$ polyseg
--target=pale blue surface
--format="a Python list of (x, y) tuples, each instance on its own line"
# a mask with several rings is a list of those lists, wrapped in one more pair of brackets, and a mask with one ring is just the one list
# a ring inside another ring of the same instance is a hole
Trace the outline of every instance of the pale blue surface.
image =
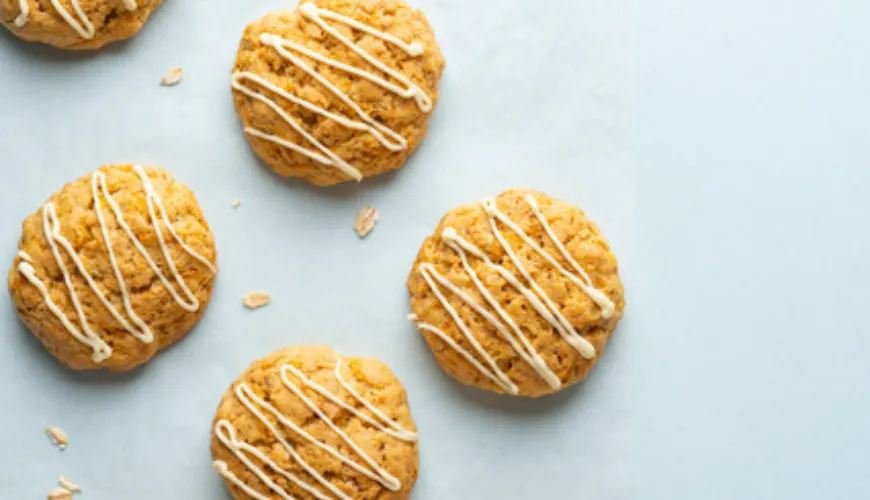
[[(203, 10), (193, 2), (169, 1), (137, 41), (95, 56), (67, 57), (0, 38), (0, 147), (4, 151), (0, 262), (11, 262), (19, 221), (62, 183), (108, 160), (162, 163), (195, 189), (218, 238), (222, 270), (212, 307), (198, 331), (143, 370), (124, 377), (72, 374), (60, 368), (21, 331), (10, 308), (0, 307), (0, 425), (0, 497), (42, 499), (59, 473), (68, 474), (88, 488), (83, 499), (224, 499), (221, 483), (208, 468), (208, 423), (220, 393), (250, 360), (288, 343), (329, 342), (345, 352), (378, 356), (391, 364), (406, 384), (424, 440), (417, 500), (561, 498), (704, 500), (734, 499), (849, 500), (870, 497), (870, 341), (865, 324), (870, 173), (870, 5), (860, 0), (707, 2), (672, 0), (638, 2), (636, 21), (614, 1), (551, 1), (553, 12), (529, 14), (527, 1), (500, 2), (496, 17), (484, 17), (486, 2), (422, 1), (450, 63), (429, 139), (406, 170), (354, 189), (313, 190), (298, 183), (281, 183), (255, 164), (238, 132), (225, 84), (240, 30), (248, 20), (287, 3), (270, 0), (247, 6), (223, 1)], [(446, 208), (522, 183), (580, 203), (601, 225), (619, 255), (629, 294), (628, 316), (594, 376), (579, 390), (534, 404), (483, 397), (442, 377), (411, 327), (400, 322), (407, 307), (402, 281), (418, 244)], [(383, 221), (365, 243), (356, 242), (347, 226), (364, 202), (383, 209)], [(274, 292), (275, 306), (249, 314), (239, 308), (238, 297), (254, 287)], [(522, 42), (543, 44), (548, 55), (572, 56), (568, 67), (507, 52)], [(62, 454), (50, 448), (40, 430), (49, 423), (68, 428), (74, 444)], [(558, 88), (577, 91), (565, 102), (528, 76), (529, 64), (559, 79)], [(154, 85), (166, 68), (181, 63), (188, 76), (178, 89), (162, 89)], [(625, 97), (636, 75), (633, 164), (626, 138), (631, 101)], [(636, 68), (632, 71), (629, 30), (637, 23)], [(520, 95), (528, 102), (512, 117), (504, 109)], [(126, 83), (135, 100), (106, 84), (108, 78)], [(470, 136), (482, 142), (479, 148), (457, 146)], [(298, 261), (300, 256), (316, 257), (324, 268)], [(227, 207), (236, 197), (244, 201), (238, 212)], [(493, 90), (510, 81), (508, 95)], [(495, 34), (509, 28), (509, 41)]]
[[(515, 186), (532, 186), (581, 205), (600, 224), (619, 256), (626, 285), (634, 283), (634, 172), (628, 156), (632, 37), (630, 9), (596, 1), (561, 0), (550, 10), (530, 10), (527, 0), (501, 2), (417, 1), (430, 17), (449, 64), (427, 141), (403, 170), (359, 185), (317, 190), (299, 182), (282, 182), (256, 162), (246, 143), (230, 103), (229, 77), (242, 27), (267, 12), (292, 6), (293, 1), (168, 0), (137, 39), (98, 54), (69, 56), (0, 36), (0, 146), (5, 174), (0, 209), (0, 267), (12, 261), (21, 220), (62, 184), (106, 162), (160, 163), (194, 189), (216, 235), (221, 272), (210, 309), (196, 332), (140, 370), (125, 376), (71, 373), (59, 367), (21, 328), (8, 305), (0, 307), (0, 399), (0, 499), (43, 499), (59, 474), (67, 474), (86, 488), (81, 500), (189, 500), (226, 498), (222, 481), (210, 468), (209, 426), (221, 394), (251, 361), (289, 343), (327, 343), (346, 354), (375, 356), (389, 363), (405, 383), (421, 436), (421, 473), (414, 500), (556, 497), (582, 492), (590, 498), (621, 500), (632, 497), (635, 473), (628, 345), (638, 336), (630, 315), (588, 384), (542, 401), (520, 401), (467, 390), (443, 376), (413, 326), (407, 320), (406, 276), (420, 243), (447, 210)], [(358, 241), (351, 228), (356, 212), (366, 203), (381, 209), (381, 221), (366, 241)], [(64, 454), (53, 449), (41, 432), (44, 425), (62, 425), (70, 434), (72, 443)], [(254, 288), (272, 292), (274, 305), (254, 312), (243, 310), (239, 299)], [(175, 89), (158, 87), (159, 78), (175, 64), (185, 68), (185, 81)], [(229, 206), (235, 198), (244, 202), (236, 211)]]
[(730, 1), (666, 0), (639, 2), (638, 90), (635, 152), (638, 178), (639, 281), (633, 308), (639, 387), (637, 402), (639, 497), (655, 499), (782, 499), (797, 500), (870, 498), (870, 333), (867, 323), (870, 186), (870, 4), (860, 0), (802, 1)]

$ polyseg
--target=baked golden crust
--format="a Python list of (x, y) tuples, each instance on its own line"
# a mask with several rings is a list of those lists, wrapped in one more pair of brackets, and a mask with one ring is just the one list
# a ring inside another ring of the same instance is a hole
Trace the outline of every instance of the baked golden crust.
[[(217, 424), (225, 420), (235, 429), (237, 440), (252, 445), (280, 467), (329, 496), (333, 496), (296, 462), (270, 431), (237, 397), (234, 391), (242, 382), (258, 397), (262, 398), (315, 439), (334, 448), (344, 455), (361, 464), (366, 463), (296, 395), (281, 380), (281, 366), (288, 364), (298, 369), (302, 374), (365, 414), (373, 416), (341, 386), (334, 374), (339, 355), (329, 347), (295, 346), (281, 349), (253, 363), (223, 396), (215, 417), (210, 450), (215, 461), (226, 464), (227, 470), (247, 485), (269, 497), (270, 490), (216, 435)], [(270, 423), (281, 431), (283, 437), (312, 468), (350, 498), (359, 499), (400, 500), (409, 498), (418, 474), (419, 461), (417, 443), (398, 439), (381, 432), (294, 378), (293, 383), (353, 441), (380, 466), (401, 482), (399, 491), (390, 491), (293, 432), (264, 410)], [(375, 359), (344, 357), (341, 366), (342, 377), (356, 392), (406, 431), (415, 431), (405, 389), (387, 366)], [(271, 480), (295, 498), (308, 499), (314, 497), (255, 459)], [(234, 498), (248, 500), (252, 497), (228, 479), (226, 483)]]
[[(615, 309), (610, 317), (581, 289), (559, 272), (510, 229), (498, 222), (497, 227), (535, 281), (579, 334), (595, 347), (595, 355), (589, 359), (582, 357), (533, 306), (528, 299), (480, 258), (469, 255), (468, 262), (497, 302), (517, 324), (533, 346), (560, 381), (562, 388), (585, 379), (602, 353), (622, 314), (625, 302), (616, 259), (596, 225), (588, 219), (580, 209), (539, 192), (515, 189), (500, 194), (494, 198), (498, 210), (519, 226), (529, 237), (567, 269), (572, 269), (534, 214), (525, 197), (531, 195), (554, 233), (570, 254), (589, 276), (594, 286), (611, 300)], [(483, 361), (420, 273), (420, 265), (428, 264), (492, 314), (498, 316), (466, 271), (458, 253), (444, 242), (440, 234), (451, 227), (463, 238), (520, 279), (525, 286), (530, 287), (495, 236), (482, 205), (474, 203), (451, 210), (440, 222), (434, 233), (425, 240), (408, 279), (412, 310), (418, 323), (434, 325), (483, 364)], [(513, 348), (490, 322), (450, 291), (444, 290), (444, 295), (481, 345), (524, 396), (540, 396), (556, 391)], [(447, 373), (463, 383), (498, 392), (508, 392), (490, 379), (435, 334), (421, 329), (437, 361)]]
[[(115, 371), (129, 370), (149, 360), (155, 353), (179, 340), (199, 321), (209, 300), (216, 274), (184, 250), (168, 232), (163, 221), (159, 222), (168, 252), (177, 270), (199, 303), (198, 311), (188, 312), (177, 303), (119, 225), (105, 198), (100, 196), (101, 208), (120, 272), (126, 284), (132, 309), (153, 332), (154, 342), (146, 343), (130, 334), (110, 313), (68, 255), (60, 251), (86, 318), (92, 330), (110, 346), (113, 352), (111, 357), (101, 362), (94, 362), (92, 348), (73, 337), (50, 308), (42, 293), (21, 271), (19, 266), (29, 258), (36, 277), (44, 283), (52, 300), (72, 324), (81, 329), (62, 271), (58, 265), (45, 233), (43, 207), (24, 220), (19, 245), (20, 254), (15, 259), (8, 278), (11, 297), (22, 320), (29, 329), (62, 364), (78, 370), (105, 368)], [(100, 290), (127, 320), (121, 292), (95, 210), (92, 189), (92, 173), (64, 186), (46, 202), (54, 205), (61, 235), (68, 240)], [(214, 266), (216, 255), (214, 238), (192, 192), (162, 169), (146, 166), (144, 170), (162, 201), (174, 229), (184, 243)], [(121, 210), (125, 221), (164, 275), (175, 284), (150, 218), (147, 200), (140, 176), (131, 165), (111, 165), (98, 169), (106, 175), (106, 186)]]
[[(19, 38), (27, 41), (44, 43), (63, 49), (74, 50), (97, 49), (111, 42), (130, 38), (140, 31), (153, 11), (159, 6), (162, 0), (136, 0), (137, 8), (132, 11), (127, 10), (122, 0), (79, 0), (80, 7), (94, 27), (94, 36), (90, 39), (82, 36), (65, 20), (53, 5), (51, 0), (27, 0), (30, 10), (26, 23), (20, 27), (15, 25), (15, 20), (21, 13), (20, 0), (0, 0), (0, 22)], [(78, 21), (71, 0), (60, 0), (60, 5)]]
[[(251, 88), (273, 100), (308, 133), (366, 177), (380, 174), (401, 167), (424, 138), (431, 112), (420, 111), (414, 99), (403, 98), (361, 77), (321, 63), (314, 63), (317, 73), (344, 93), (376, 121), (406, 138), (409, 147), (400, 151), (391, 152), (366, 131), (350, 129), (329, 118), (305, 109), (253, 83)], [(271, 14), (249, 25), (241, 41), (233, 73), (251, 72), (291, 94), (346, 118), (359, 119), (354, 111), (309, 74), (288, 61), (260, 39), (261, 34), (272, 34), (300, 44), (322, 55), (375, 74), (390, 81), (390, 77), (367, 62), (296, 9)], [(410, 7), (402, 0), (316, 0), (316, 5), (393, 35), (406, 42), (420, 42), (425, 50), (418, 58), (378, 38), (334, 21), (328, 23), (382, 63), (404, 75), (430, 96), (434, 104), (438, 98), (438, 85), (445, 63), (431, 28), (422, 12)], [(334, 166), (326, 165), (279, 144), (246, 134), (255, 153), (279, 175), (298, 177), (316, 185), (330, 185), (350, 180), (349, 176)], [(233, 91), (234, 104), (244, 128), (251, 128), (309, 149), (315, 148), (267, 105), (238, 91)], [(310, 57), (299, 55), (304, 62), (312, 64)]]

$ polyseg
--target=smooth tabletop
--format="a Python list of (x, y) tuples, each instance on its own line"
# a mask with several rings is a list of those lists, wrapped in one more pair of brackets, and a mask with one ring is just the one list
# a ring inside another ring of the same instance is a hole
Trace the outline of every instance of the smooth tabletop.
[[(210, 420), (221, 393), (249, 362), (285, 344), (327, 342), (342, 352), (383, 358), (406, 384), (421, 437), (421, 474), (413, 499), (565, 499), (770, 500), (860, 499), (870, 497), (870, 334), (863, 316), (870, 277), (870, 197), (870, 29), (870, 6), (864, 0), (699, 2), (694, 0), (626, 1), (415, 0), (432, 22), (448, 63), (428, 138), (403, 171), (355, 185), (322, 190), (276, 178), (250, 154), (232, 109), (228, 82), (236, 45), (244, 24), (289, 2), (200, 2), (167, 0), (137, 39), (95, 54), (65, 54), (0, 36), (0, 137), (5, 175), (0, 203), (0, 262), (12, 262), (21, 220), (64, 183), (108, 161), (161, 164), (194, 189), (217, 237), (221, 275), (206, 319), (186, 340), (128, 376), (71, 373), (58, 365), (23, 331), (10, 306), (0, 308), (0, 398), (0, 491), (4, 498), (44, 498), (60, 473), (81, 482), (87, 499), (225, 499), (224, 486), (211, 470), (208, 449)], [(539, 401), (508, 399), (461, 387), (441, 374), (415, 329), (403, 320), (408, 308), (404, 281), (419, 243), (448, 209), (513, 186), (535, 187), (583, 207), (613, 244), (627, 289), (627, 314), (597, 370), (584, 385)], [(349, 226), (364, 203), (381, 209), (381, 220), (369, 239), (358, 241)], [(276, 301), (263, 311), (245, 311), (239, 298), (252, 289), (269, 290)], [(61, 425), (72, 435), (70, 449), (58, 453), (41, 433), (45, 425)], [(157, 80), (175, 64), (185, 67), (185, 82), (175, 89), (160, 88)]]
[[(626, 350), (634, 335), (631, 290), (634, 272), (634, 174), (629, 152), (633, 32), (630, 4), (564, 0), (539, 9), (524, 1), (477, 2), (413, 0), (429, 17), (448, 64), (427, 139), (402, 171), (325, 190), (276, 177), (251, 153), (233, 110), (229, 84), (238, 41), (246, 24), (270, 12), (293, 7), (293, 1), (266, 0), (251, 2), (166, 0), (137, 38), (96, 53), (69, 54), (0, 36), (0, 147), (6, 176), (0, 214), (0, 262), (12, 263), (22, 220), (65, 183), (107, 162), (160, 164), (194, 190), (216, 237), (220, 270), (214, 295), (203, 321), (185, 340), (130, 374), (75, 373), (61, 367), (24, 331), (8, 302), (0, 310), (0, 396), (7, 406), (0, 414), (0, 492), (4, 498), (44, 498), (61, 473), (80, 483), (88, 500), (227, 499), (222, 479), (212, 470), (209, 449), (211, 420), (223, 391), (254, 360), (290, 344), (327, 344), (348, 355), (377, 357), (391, 366), (406, 386), (420, 435), (421, 474), (413, 496), (418, 500), (555, 498), (580, 490), (591, 498), (630, 499), (634, 490), (632, 413)], [(581, 206), (600, 226), (620, 260), (629, 295), (629, 314), (589, 382), (556, 396), (534, 401), (501, 397), (462, 387), (441, 373), (415, 327), (406, 320), (409, 309), (405, 280), (420, 244), (446, 211), (514, 187), (532, 187)], [(357, 211), (366, 204), (381, 210), (376, 229), (363, 241), (351, 229)], [(42, 432), (48, 424), (63, 427), (72, 439), (66, 452), (55, 451)], [(253, 290), (267, 290), (274, 299), (269, 307), (251, 312), (242, 307), (241, 297)], [(160, 87), (160, 77), (176, 64), (184, 68), (185, 80), (175, 88)]]

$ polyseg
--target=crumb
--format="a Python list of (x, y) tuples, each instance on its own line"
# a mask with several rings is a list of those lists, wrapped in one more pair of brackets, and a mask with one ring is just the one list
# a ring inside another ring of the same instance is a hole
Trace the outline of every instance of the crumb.
[(271, 297), (268, 293), (260, 291), (255, 291), (250, 293), (243, 298), (243, 303), (246, 308), (250, 309), (254, 309), (258, 308), (263, 307), (271, 303)]
[(241, 201), (239, 200), (235, 200), (231, 203), (231, 207), (233, 208), (237, 208), (241, 205)]
[(182, 81), (183, 77), (183, 72), (182, 67), (178, 66), (169, 70), (163, 77), (159, 83), (163, 86), (174, 86), (178, 84)]
[(81, 492), (81, 487), (64, 476), (60, 476), (59, 481), (59, 485), (64, 489), (72, 493)]
[(360, 238), (363, 238), (369, 234), (373, 229), (378, 217), (378, 210), (368, 206), (366, 206), (361, 209), (356, 218), (354, 225), (354, 229)]
[(67, 446), (68, 442), (68, 437), (64, 430), (58, 427), (48, 427), (45, 431), (52, 441), (54, 445), (58, 447), (60, 450), (64, 450)]
[(56, 488), (50, 492), (48, 496), (48, 500), (72, 500), (72, 494), (70, 491), (63, 488)]

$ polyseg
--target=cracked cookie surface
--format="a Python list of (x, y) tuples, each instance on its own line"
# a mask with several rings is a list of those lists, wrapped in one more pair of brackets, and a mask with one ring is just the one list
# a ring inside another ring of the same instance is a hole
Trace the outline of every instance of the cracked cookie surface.
[(57, 6), (50, 0), (0, 0), (0, 22), (14, 34), (23, 40), (48, 44), (62, 49), (73, 50), (98, 49), (111, 42), (130, 38), (140, 31), (152, 13), (160, 4), (162, 0), (58, 0)]
[(430, 26), (423, 13), (401, 0), (318, 0), (314, 2), (301, 2), (296, 9), (271, 14), (247, 26), (241, 41), (233, 73), (234, 103), (247, 138), (256, 154), (280, 175), (300, 178), (321, 186), (378, 175), (402, 166), (426, 135), (430, 116), (438, 99), (438, 88), (445, 62)]
[(211, 447), (216, 469), (223, 477), (233, 497), (240, 500), (283, 498), (351, 498), (359, 500), (402, 500), (408, 498), (418, 475), (418, 451), (415, 426), (410, 413), (405, 389), (387, 366), (375, 359), (342, 357), (331, 348), (320, 346), (295, 346), (281, 349), (253, 363), (224, 394), (214, 418)]
[(552, 393), (585, 379), (602, 354), (623, 313), (625, 302), (616, 259), (598, 228), (580, 209), (536, 191), (515, 188), (481, 202), (456, 208), (444, 216), (432, 235), (423, 242), (407, 282), (411, 303), (412, 317), (441, 367), (459, 382), (497, 392), (534, 397)]
[(146, 362), (160, 350), (180, 340), (201, 319), (209, 300), (216, 275), (216, 252), (214, 238), (192, 192), (161, 168), (110, 164), (66, 185), (23, 222), (18, 252), (8, 276), (10, 295), (23, 323), (62, 364), (74, 369), (129, 370)]

